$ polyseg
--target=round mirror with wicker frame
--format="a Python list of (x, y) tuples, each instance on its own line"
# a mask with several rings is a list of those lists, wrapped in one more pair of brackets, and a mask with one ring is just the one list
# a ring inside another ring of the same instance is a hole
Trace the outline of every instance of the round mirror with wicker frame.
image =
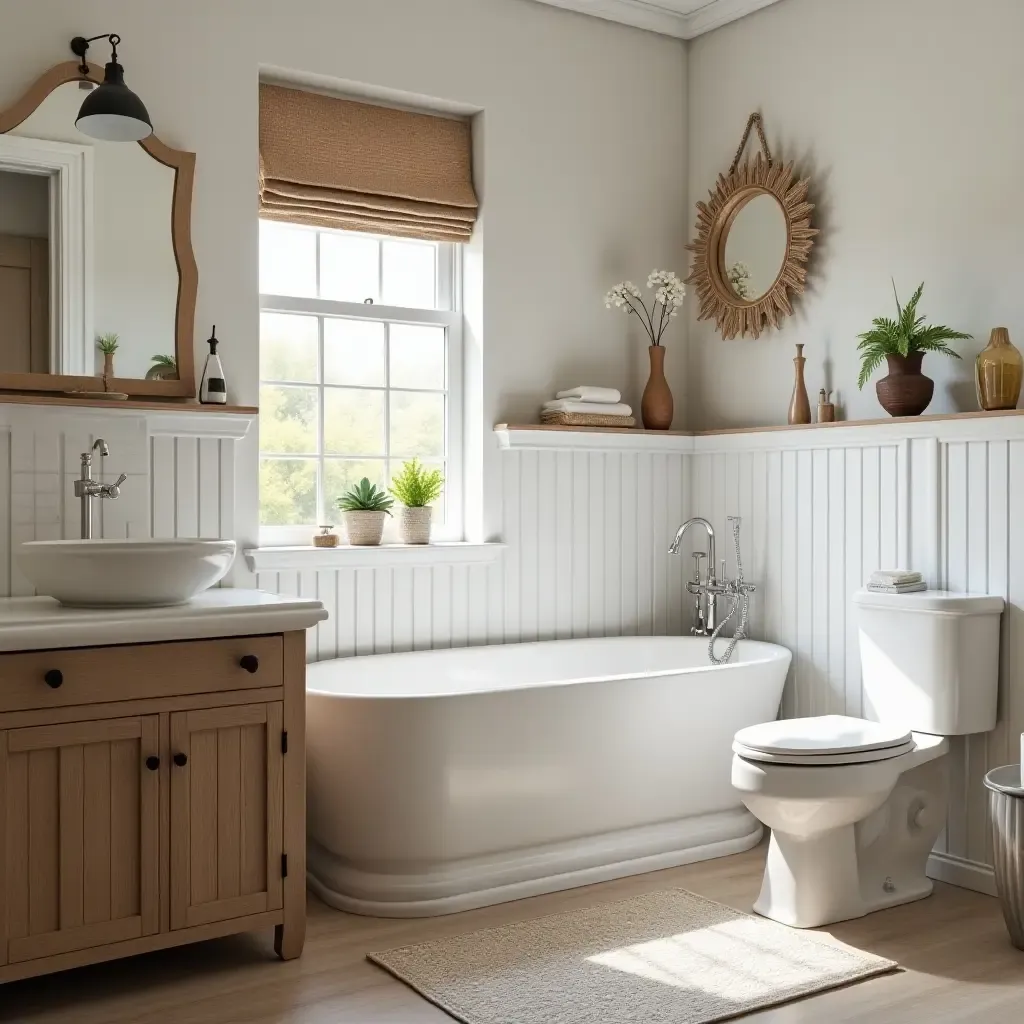
[[(813, 204), (807, 201), (809, 179), (796, 180), (792, 162), (784, 165), (773, 160), (765, 137), (759, 113), (751, 115), (729, 173), (720, 176), (707, 202), (698, 202), (697, 240), (686, 247), (694, 254), (688, 283), (694, 284), (699, 300), (698, 320), (715, 320), (723, 339), (750, 335), (756, 339), (768, 325), (778, 329), (781, 318), (792, 313), (790, 293), (797, 295), (805, 291), (806, 263), (817, 233), (810, 220)], [(769, 197), (778, 207), (780, 224), (784, 223), (785, 238), (777, 240), (777, 266), (773, 264), (765, 283), (752, 291), (747, 285), (750, 273), (744, 264), (727, 260), (727, 243), (739, 217), (756, 200)], [(739, 164), (752, 128), (757, 130), (762, 152)]]

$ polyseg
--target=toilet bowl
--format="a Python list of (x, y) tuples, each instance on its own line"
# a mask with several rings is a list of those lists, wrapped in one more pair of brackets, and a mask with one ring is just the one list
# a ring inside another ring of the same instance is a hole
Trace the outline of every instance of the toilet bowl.
[(916, 595), (882, 595), (861, 591), (854, 597), (859, 612), (865, 719), (835, 715), (770, 722), (742, 729), (734, 736), (732, 782), (748, 809), (772, 832), (761, 890), (753, 909), (758, 913), (793, 927), (817, 927), (926, 897), (933, 889), (926, 872), (928, 857), (945, 821), (948, 790), (948, 735), (989, 731), (995, 724), (1001, 598), (934, 592)]

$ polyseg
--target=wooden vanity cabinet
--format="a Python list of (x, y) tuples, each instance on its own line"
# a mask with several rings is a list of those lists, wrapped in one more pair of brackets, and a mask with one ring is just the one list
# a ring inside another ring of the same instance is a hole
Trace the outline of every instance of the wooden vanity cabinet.
[(226, 934), (274, 927), (278, 955), (287, 960), (300, 954), (305, 930), (305, 806), (304, 777), (305, 638), (303, 633), (0, 655), (0, 982)]

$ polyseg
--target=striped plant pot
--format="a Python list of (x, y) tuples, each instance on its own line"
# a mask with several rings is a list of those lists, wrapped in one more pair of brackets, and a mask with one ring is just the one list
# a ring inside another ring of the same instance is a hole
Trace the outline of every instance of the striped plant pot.
[(433, 507), (427, 506), (425, 507), (405, 507), (401, 510), (399, 524), (402, 541), (407, 544), (429, 544), (430, 537)]
[(1024, 950), (1024, 785), (1020, 765), (1010, 765), (990, 771), (985, 778), (985, 784), (989, 791), (993, 846), (995, 877), (1004, 918), (1012, 943), (1016, 948)]
[(375, 546), (381, 543), (386, 512), (381, 511), (356, 510), (344, 512), (345, 522), (349, 543), (354, 546)]

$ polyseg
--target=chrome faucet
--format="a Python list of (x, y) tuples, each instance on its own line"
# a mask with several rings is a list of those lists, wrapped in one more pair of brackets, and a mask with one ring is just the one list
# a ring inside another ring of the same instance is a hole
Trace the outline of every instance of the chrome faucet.
[[(687, 583), (687, 590), (695, 596), (694, 611), (694, 623), (690, 631), (694, 636), (709, 636), (714, 632), (716, 623), (716, 598), (710, 589), (715, 583), (714, 571), (716, 554), (714, 529), (707, 519), (700, 517), (694, 517), (684, 522), (678, 529), (668, 551), (673, 555), (678, 554), (684, 534), (690, 527), (699, 526), (706, 530), (708, 538), (708, 552), (694, 552), (694, 579)], [(701, 580), (701, 559), (707, 557), (705, 580)]]
[[(693, 553), (695, 568), (694, 580), (686, 583), (686, 590), (695, 597), (695, 623), (691, 630), (692, 635), (710, 637), (708, 653), (711, 664), (722, 664), (729, 660), (739, 640), (745, 638), (750, 594), (756, 591), (756, 586), (745, 581), (740, 548), (740, 530), (742, 519), (737, 516), (729, 516), (728, 521), (731, 525), (734, 543), (737, 577), (731, 580), (727, 578), (726, 562), (723, 558), (720, 579), (714, 578), (714, 532), (707, 520), (697, 517), (690, 519), (679, 528), (669, 550), (669, 554), (677, 554), (685, 531), (692, 525), (701, 525), (708, 531), (709, 549), (707, 556), (700, 552)], [(723, 655), (719, 658), (715, 652), (715, 643), (723, 629), (736, 617), (738, 612), (739, 616), (733, 635)], [(730, 605), (724, 619), (717, 623), (717, 602), (720, 598)], [(710, 558), (705, 581), (700, 579), (700, 560), (704, 557)]]
[(92, 499), (97, 498), (117, 499), (120, 493), (120, 488), (127, 478), (123, 472), (113, 484), (104, 484), (92, 478), (92, 452), (98, 450), (101, 460), (109, 455), (109, 448), (106, 442), (100, 438), (95, 441), (90, 451), (81, 454), (81, 478), (74, 482), (74, 495), (80, 499), (81, 517), (81, 539), (91, 539), (93, 531), (92, 518)]

